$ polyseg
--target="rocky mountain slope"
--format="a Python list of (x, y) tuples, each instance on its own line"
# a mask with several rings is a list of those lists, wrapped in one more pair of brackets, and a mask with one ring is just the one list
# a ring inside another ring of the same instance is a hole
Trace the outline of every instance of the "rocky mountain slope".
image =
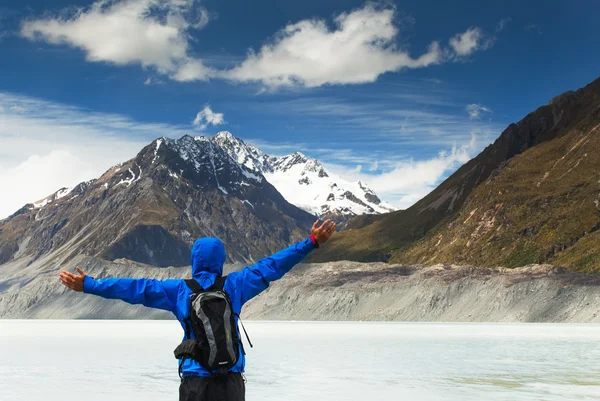
[[(514, 269), (461, 267), (448, 265), (418, 266), (391, 265), (379, 263), (335, 262), (324, 264), (301, 264), (244, 307), (242, 318), (257, 320), (400, 321), (491, 322), (600, 322), (600, 278), (595, 275), (586, 275), (559, 268), (537, 265)], [(74, 272), (74, 266), (79, 265), (92, 277), (147, 277), (161, 279), (190, 277), (190, 267), (161, 268), (119, 260), (115, 262), (80, 256), (64, 264), (48, 264), (41, 259), (28, 266), (14, 261), (5, 265), (0, 284), (0, 318), (75, 319), (174, 319), (170, 313), (116, 300), (109, 300), (68, 290), (58, 280), (59, 266)], [(241, 266), (230, 266), (228, 270), (235, 270)]]
[(97, 256), (111, 260), (123, 258), (159, 266), (179, 266), (189, 264), (189, 253), (194, 240), (201, 236), (218, 236), (225, 242), (230, 261), (251, 261), (278, 250), (292, 242), (306, 236), (314, 217), (286, 201), (276, 189), (260, 174), (237, 163), (212, 138), (184, 136), (178, 140), (160, 138), (148, 145), (134, 158), (110, 169), (99, 178), (79, 185), (72, 189), (62, 189), (49, 197), (33, 204), (28, 204), (8, 218), (0, 222), (0, 265), (15, 259), (36, 260), (45, 255), (52, 255), (58, 259), (72, 258), (81, 255)]
[(285, 197), (287, 201), (311, 213), (324, 218), (334, 218), (339, 221), (357, 215), (386, 213), (396, 210), (393, 206), (380, 200), (378, 196), (363, 182), (351, 182), (333, 174), (329, 171), (316, 159), (310, 159), (301, 153), (297, 152), (283, 157), (271, 156), (265, 154), (256, 147), (247, 143), (228, 132), (224, 131), (216, 135), (215, 140), (231, 157), (242, 165), (257, 173), (262, 174)]
[(581, 89), (562, 94), (516, 123), (509, 126), (495, 142), (462, 167), (432, 192), (409, 209), (379, 216), (359, 217), (350, 223), (351, 229), (333, 238), (327, 249), (312, 260), (382, 260), (400, 263), (458, 263), (488, 266), (492, 265), (521, 266), (531, 263), (557, 263), (583, 271), (600, 271), (600, 184), (600, 78)]

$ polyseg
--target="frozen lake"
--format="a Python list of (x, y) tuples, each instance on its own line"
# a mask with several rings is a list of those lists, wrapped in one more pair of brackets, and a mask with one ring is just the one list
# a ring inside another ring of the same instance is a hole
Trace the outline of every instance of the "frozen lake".
[[(434, 400), (511, 400), (600, 400), (600, 325), (532, 324), (481, 324), (244, 322), (255, 348), (247, 348), (247, 401), (291, 401), (322, 400), (326, 401), (405, 400), (409, 401)], [(81, 400), (92, 401), (177, 400), (179, 380), (173, 351), (183, 335), (176, 321), (20, 321), (0, 320), (0, 398), (7, 401), (42, 400), (54, 401)]]

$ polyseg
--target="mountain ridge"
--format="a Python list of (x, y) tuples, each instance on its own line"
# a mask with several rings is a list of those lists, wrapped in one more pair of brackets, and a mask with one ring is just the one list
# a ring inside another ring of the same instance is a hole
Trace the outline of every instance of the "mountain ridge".
[[(510, 124), (496, 140), (473, 159), (466, 163), (428, 195), (406, 210), (375, 216), (361, 216), (349, 221), (347, 230), (334, 237), (324, 252), (311, 258), (312, 262), (343, 260), (370, 261), (388, 261), (396, 263), (464, 263), (477, 265), (506, 264), (517, 267), (528, 263), (560, 262), (577, 269), (591, 271), (600, 270), (597, 246), (588, 245), (595, 251), (583, 256), (588, 262), (578, 262), (578, 255), (568, 259), (555, 257), (560, 252), (587, 235), (595, 233), (594, 226), (599, 217), (590, 212), (594, 202), (589, 199), (589, 206), (574, 209), (584, 213), (579, 215), (567, 209), (558, 214), (558, 208), (545, 210), (549, 219), (562, 220), (568, 218), (581, 223), (574, 229), (558, 229), (560, 240), (553, 244), (539, 245), (545, 241), (538, 236), (540, 226), (524, 232), (534, 233), (532, 238), (523, 239), (523, 235), (513, 235), (512, 231), (503, 231), (495, 237), (490, 232), (517, 226), (516, 221), (527, 221), (531, 216), (539, 214), (535, 206), (531, 206), (512, 221), (503, 220), (504, 228), (497, 227), (501, 219), (490, 219), (489, 215), (500, 216), (533, 199), (538, 203), (546, 188), (528, 191), (528, 177), (522, 173), (540, 165), (552, 164), (579, 153), (566, 154), (568, 150), (579, 142), (584, 153), (597, 154), (598, 129), (593, 127), (600, 122), (600, 78), (575, 91), (569, 91), (555, 97), (547, 104), (528, 114), (519, 122)], [(595, 191), (594, 199), (599, 203), (596, 172), (598, 158), (588, 157), (587, 162), (574, 160), (573, 169), (577, 168), (581, 183), (577, 183), (578, 177), (572, 176), (562, 192), (554, 195), (567, 203), (568, 191), (577, 191), (578, 185), (583, 185), (588, 198)], [(511, 198), (509, 211), (505, 206), (493, 208), (494, 196), (488, 196), (486, 202), (468, 223), (478, 222), (464, 231), (459, 229), (467, 218), (474, 208), (473, 197), (483, 197), (484, 183), (490, 194), (495, 190), (506, 195), (505, 186), (523, 184), (520, 189), (530, 197)], [(527, 257), (521, 257), (516, 245), (508, 243), (500, 247), (491, 246), (489, 241), (496, 242), (504, 236), (519, 243)], [(475, 245), (467, 239), (478, 230), (479, 224), (491, 226)], [(508, 173), (516, 165), (518, 172), (510, 179), (506, 179)], [(526, 158), (531, 155), (536, 160), (529, 166)], [(486, 252), (486, 246), (502, 257)], [(589, 226), (582, 216), (591, 221)], [(479, 214), (488, 211), (488, 217)]]

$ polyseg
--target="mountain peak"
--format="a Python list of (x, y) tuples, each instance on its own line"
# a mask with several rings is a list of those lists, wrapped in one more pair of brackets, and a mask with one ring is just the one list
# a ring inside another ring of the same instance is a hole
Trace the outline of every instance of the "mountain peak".
[(291, 156), (305, 159), (308, 159), (306, 155), (305, 156), (302, 152), (298, 151), (297, 151), (293, 153), (292, 152)]
[(217, 140), (220, 139), (224, 139), (231, 140), (238, 139), (240, 138), (236, 138), (233, 134), (228, 131), (220, 131), (213, 137)]

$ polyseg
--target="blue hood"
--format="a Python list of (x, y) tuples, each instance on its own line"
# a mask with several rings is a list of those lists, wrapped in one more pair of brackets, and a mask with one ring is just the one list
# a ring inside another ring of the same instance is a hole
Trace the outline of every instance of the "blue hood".
[(194, 244), (191, 254), (192, 270), (192, 276), (205, 289), (213, 285), (216, 277), (221, 276), (223, 272), (223, 268), (226, 258), (226, 254), (224, 245), (219, 239), (206, 237), (198, 239)]

